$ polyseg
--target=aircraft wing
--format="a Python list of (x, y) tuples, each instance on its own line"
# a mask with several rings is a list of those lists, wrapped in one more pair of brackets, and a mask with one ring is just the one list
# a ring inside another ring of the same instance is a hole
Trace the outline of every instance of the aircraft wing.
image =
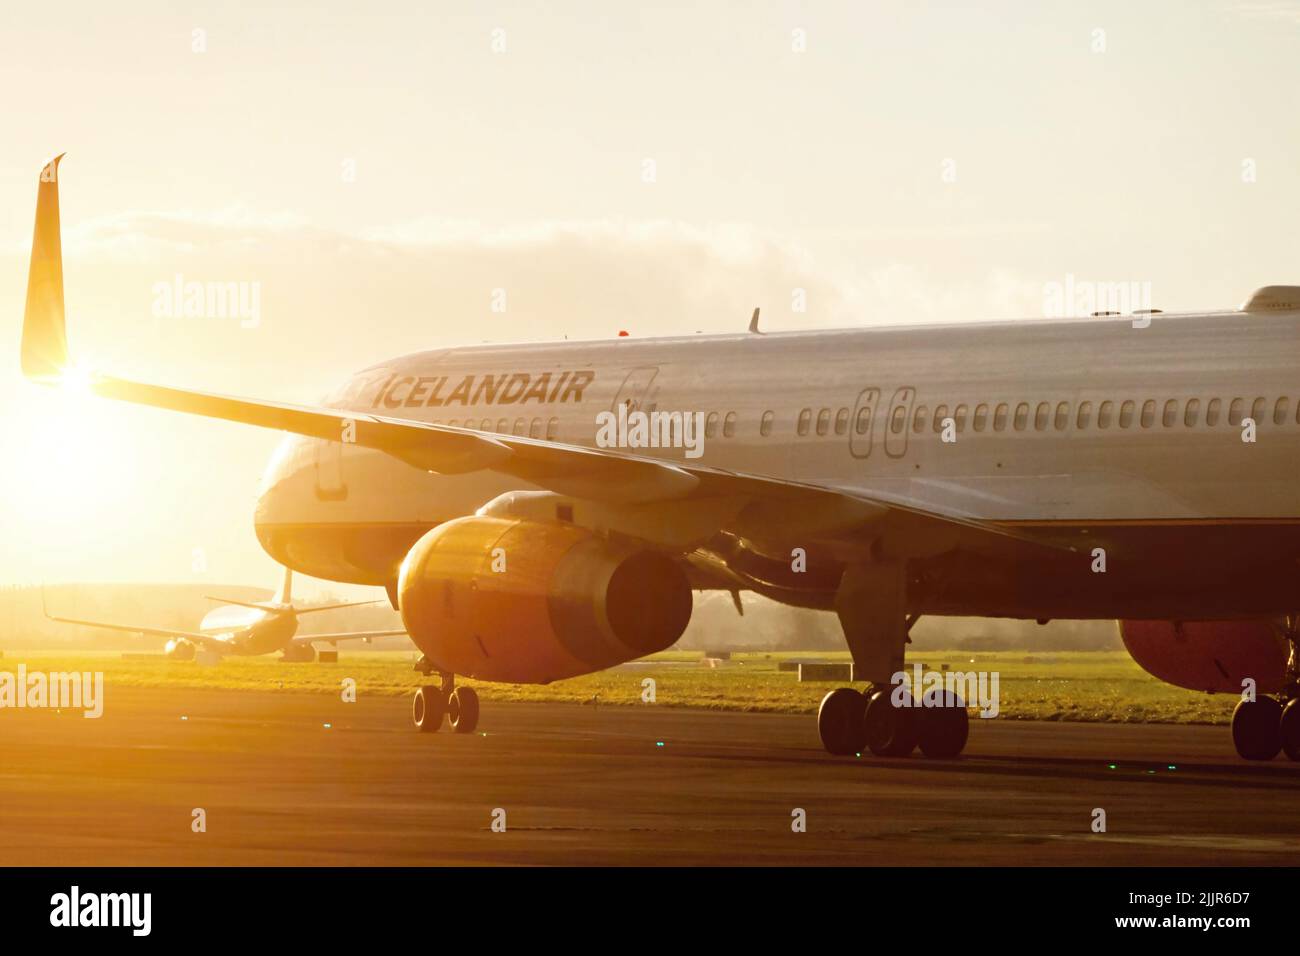
[[(1016, 540), (1042, 547), (1044, 542), (1026, 532), (992, 525), (956, 511), (943, 512), (899, 498), (863, 494), (851, 489), (829, 489), (774, 477), (738, 473), (689, 461), (666, 461), (621, 450), (595, 448), (352, 411), (228, 396), (93, 374), (85, 384), (100, 396), (335, 441), (343, 440), (381, 451), (421, 469), (446, 474), (491, 469), (563, 495), (615, 503), (661, 502), (695, 496), (735, 496), (833, 508), (849, 500), (857, 503), (865, 521), (881, 524), (881, 533), (906, 539), (918, 535), (961, 536), (1000, 546)], [(58, 194), (58, 157), (41, 174), (21, 351), (23, 374), (35, 381), (58, 385), (70, 370), (65, 324)]]
[(314, 634), (296, 637), (291, 640), (290, 644), (305, 645), (320, 641), (334, 643), (345, 640), (367, 640), (384, 637), (395, 636), (404, 636), (408, 633), (405, 629), (376, 631)]
[(264, 603), (248, 602), (227, 598), (205, 595), (205, 599), (220, 603), (265, 611), (270, 614), (293, 614), (298, 617), (304, 614), (337, 609), (370, 605), (387, 602), (380, 600), (372, 600), (324, 605), (301, 608), (293, 607), (277, 607), (271, 604)]
[(132, 624), (68, 618), (47, 614), (46, 618), (57, 622), (136, 633), (146, 635), (173, 638), (181, 637), (197, 641), (205, 642), (213, 640), (209, 635), (175, 629), (164, 629)]
[(44, 604), (44, 594), (42, 594), (43, 612), (48, 619), (58, 622), (134, 633), (145, 635), (163, 637), (168, 639), (183, 638), (208, 646), (225, 647), (224, 643), (206, 634), (169, 628), (165, 629), (141, 625), (62, 617), (50, 614)]
[(369, 600), (363, 601), (340, 603), (297, 608), (294, 609), (294, 613), (299, 617), (306, 614), (352, 607), (366, 606), (383, 603), (388, 603), (383, 600)]

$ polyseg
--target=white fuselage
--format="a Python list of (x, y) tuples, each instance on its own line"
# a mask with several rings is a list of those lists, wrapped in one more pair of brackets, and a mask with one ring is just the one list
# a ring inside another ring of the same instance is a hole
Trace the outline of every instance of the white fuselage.
[[(412, 354), (360, 372), (327, 401), (335, 407), (593, 446), (600, 412), (619, 408), (703, 413), (707, 422), (700, 465), (883, 498), (997, 525), (1011, 532), (1088, 551), (1099, 544), (1127, 556), (1131, 584), (1165, 582), (1142, 599), (1179, 601), (1226, 574), (1253, 574), (1232, 613), (1295, 605), (1300, 508), (1300, 313), (1151, 315), (1149, 327), (1136, 327), (1132, 317), (1039, 321), (458, 348)], [(255, 517), (260, 538), (276, 560), (312, 575), (367, 584), (389, 583), (405, 551), (424, 531), (527, 484), (489, 471), (440, 477), (380, 453), (336, 442), (289, 437), (269, 467)], [(976, 587), (950, 558), (936, 612), (1109, 617), (1120, 611), (1122, 582), (1113, 579), (1092, 598), (1065, 595), (1072, 588), (1023, 578), (1009, 591)], [(790, 520), (789, 533), (752, 547), (776, 557), (813, 535)], [(844, 560), (863, 539), (843, 531), (811, 542)], [(647, 448), (636, 454), (682, 460), (682, 448)]]
[(199, 631), (228, 646), (227, 654), (256, 655), (268, 653), (284, 648), (296, 632), (297, 624), (295, 616), (291, 614), (275, 614), (266, 609), (238, 606), (223, 606), (214, 609), (204, 616)]

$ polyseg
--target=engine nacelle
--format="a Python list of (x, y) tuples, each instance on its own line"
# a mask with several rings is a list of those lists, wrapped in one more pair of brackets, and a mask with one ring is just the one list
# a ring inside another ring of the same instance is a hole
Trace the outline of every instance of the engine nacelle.
[(1214, 693), (1242, 693), (1244, 679), (1252, 678), (1259, 694), (1278, 693), (1284, 684), (1288, 650), (1286, 643), (1270, 622), (1265, 620), (1186, 621), (1125, 620), (1120, 622), (1121, 636), (1130, 655), (1147, 672), (1167, 683), (1193, 690)]
[(284, 662), (305, 663), (314, 663), (318, 657), (315, 647), (310, 643), (288, 643), (282, 650), (280, 660)]
[(196, 647), (192, 642), (182, 638), (174, 638), (167, 641), (164, 646), (164, 653), (167, 658), (179, 661), (193, 661), (196, 656)]
[(539, 683), (590, 673), (670, 647), (680, 637), (691, 617), (692, 593), (684, 572), (672, 558), (632, 543), (616, 543), (573, 525), (471, 515), (445, 523), (425, 534), (411, 549), (402, 564), (398, 584), (400, 614), (411, 638), (436, 667), (461, 675), (498, 682)]

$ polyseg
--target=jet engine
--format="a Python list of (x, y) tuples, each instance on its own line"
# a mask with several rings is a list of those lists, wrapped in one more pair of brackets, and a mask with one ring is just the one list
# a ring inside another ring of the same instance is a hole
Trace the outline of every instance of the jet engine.
[(164, 647), (164, 653), (167, 658), (179, 661), (191, 661), (195, 659), (196, 653), (196, 647), (192, 642), (181, 638), (168, 639)]
[(540, 684), (596, 671), (667, 648), (680, 637), (690, 619), (693, 595), (683, 570), (673, 558), (634, 542), (602, 537), (574, 525), (472, 515), (445, 523), (426, 533), (407, 554), (398, 577), (398, 604), (407, 631), (435, 668), (488, 681)]
[(280, 658), (281, 662), (308, 663), (314, 663), (317, 657), (315, 647), (309, 643), (303, 643), (299, 644), (289, 643), (282, 650), (282, 654)]
[(1185, 621), (1126, 620), (1120, 622), (1121, 635), (1128, 652), (1144, 670), (1163, 681), (1183, 688), (1212, 693), (1242, 693), (1245, 678), (1254, 679), (1257, 694), (1274, 694), (1283, 689), (1288, 652), (1287, 643), (1271, 622), (1265, 620)]

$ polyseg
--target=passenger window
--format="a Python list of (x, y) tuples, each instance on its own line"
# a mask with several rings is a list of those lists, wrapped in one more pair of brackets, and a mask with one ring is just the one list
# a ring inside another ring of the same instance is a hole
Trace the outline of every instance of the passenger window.
[(1261, 397), (1256, 399), (1252, 406), (1251, 416), (1257, 425), (1263, 424), (1267, 403), (1265, 399)]
[(1289, 408), (1289, 400), (1285, 397), (1279, 397), (1276, 402), (1274, 408), (1273, 420), (1275, 425), (1281, 425), (1285, 423), (1288, 416)]
[(723, 436), (727, 438), (733, 437), (735, 433), (737, 414), (734, 412), (729, 412), (725, 417), (723, 421)]
[(1141, 426), (1144, 428), (1150, 428), (1154, 422), (1155, 418), (1156, 402), (1153, 400), (1147, 400), (1143, 403), (1141, 415)]
[(447, 423), (449, 427), (458, 427), (458, 420), (453, 419)]
[(496, 427), (496, 431), (503, 434), (507, 432), (509, 424), (508, 419), (502, 418), (497, 420)]
[(529, 436), (533, 438), (540, 438), (542, 433), (542, 422), (540, 418), (534, 418), (531, 422), (529, 432)]
[(760, 435), (767, 438), (771, 433), (774, 421), (774, 412), (769, 410), (764, 412), (761, 418), (760, 425)]
[(1083, 430), (1089, 427), (1091, 419), (1092, 406), (1091, 402), (1085, 401), (1079, 404), (1076, 419), (1076, 429)]
[(1213, 426), (1217, 425), (1220, 417), (1221, 407), (1221, 400), (1217, 398), (1210, 400), (1207, 405), (1206, 414), (1206, 425)]
[(1015, 411), (1015, 415), (1013, 424), (1016, 431), (1023, 431), (1028, 423), (1029, 407), (1028, 403), (1019, 403)]
[(486, 431), (492, 431), (492, 421), (489, 419), (483, 419), (480, 425), (481, 430)]
[(1127, 400), (1122, 403), (1119, 418), (1119, 424), (1121, 428), (1130, 428), (1133, 422), (1136, 409), (1136, 403), (1132, 400)]
[(968, 407), (964, 404), (959, 404), (954, 411), (953, 417), (957, 432), (963, 432), (965, 427), (965, 423), (968, 411)]
[(517, 436), (521, 436), (525, 433), (526, 427), (526, 421), (522, 418), (517, 418), (514, 423), (513, 428), (513, 434)]
[(1108, 428), (1111, 424), (1113, 415), (1113, 402), (1109, 400), (1102, 402), (1099, 407), (1097, 424), (1099, 428), (1104, 429)]
[(1004, 431), (1007, 423), (1009, 409), (1007, 403), (999, 403), (996, 408), (994, 420), (994, 430), (999, 432)]
[(867, 406), (860, 408), (857, 414), (855, 424), (855, 430), (858, 435), (864, 435), (870, 430), (871, 422), (871, 408)]
[(819, 411), (817, 420), (816, 431), (819, 436), (825, 436), (829, 431), (831, 416), (829, 408), (824, 408)]
[(1236, 398), (1232, 400), (1229, 410), (1228, 419), (1228, 425), (1235, 427), (1239, 426), (1243, 420), (1245, 405), (1244, 400), (1240, 398)]
[(1187, 427), (1193, 427), (1198, 424), (1200, 402), (1199, 399), (1189, 399), (1185, 407), (1184, 416), (1184, 425)]
[(838, 435), (847, 435), (850, 412), (849, 408), (842, 408), (836, 413), (835, 426), (835, 433)]
[(972, 427), (975, 432), (984, 432), (987, 423), (988, 413), (988, 404), (982, 403), (976, 406), (972, 422)]
[(941, 431), (943, 427), (943, 419), (948, 417), (948, 409), (946, 404), (941, 404), (935, 408), (933, 423), (933, 430), (937, 432)]
[(914, 413), (912, 428), (913, 433), (920, 433), (924, 430), (927, 418), (927, 407), (924, 405), (918, 405)]
[(1061, 402), (1057, 405), (1054, 424), (1057, 431), (1062, 431), (1068, 427), (1069, 421), (1069, 402)]
[(906, 411), (904, 407), (900, 405), (895, 408), (892, 414), (890, 426), (892, 433), (896, 435), (901, 434), (906, 426)]
[(546, 440), (553, 440), (558, 436), (559, 418), (552, 417), (547, 421), (546, 436)]
[(707, 415), (705, 426), (705, 438), (712, 438), (716, 437), (718, 425), (719, 417), (718, 413), (712, 412)]
[(811, 409), (805, 408), (800, 413), (798, 418), (797, 431), (798, 435), (805, 436), (808, 434), (811, 422)]
[(1177, 400), (1168, 400), (1165, 404), (1162, 419), (1162, 423), (1164, 427), (1172, 427), (1177, 423), (1178, 415), (1178, 404)]
[(1035, 411), (1035, 430), (1043, 430), (1046, 426), (1048, 421), (1050, 410), (1050, 404), (1046, 402), (1040, 402)]

